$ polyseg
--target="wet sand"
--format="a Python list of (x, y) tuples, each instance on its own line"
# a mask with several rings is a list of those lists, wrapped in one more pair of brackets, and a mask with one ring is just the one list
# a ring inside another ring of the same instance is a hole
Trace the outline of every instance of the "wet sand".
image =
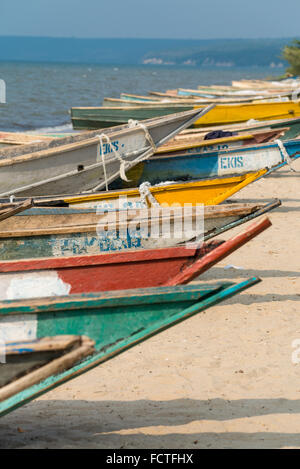
[[(300, 160), (294, 165), (299, 173), (292, 173), (285, 168), (267, 178), (250, 185), (234, 196), (232, 200), (266, 202), (277, 196), (284, 204), (270, 215), (273, 226), (203, 275), (200, 281), (212, 281), (218, 279), (232, 279), (236, 281), (252, 276), (260, 276), (263, 281), (242, 294), (166, 331), (82, 376), (64, 385), (6, 416), (0, 420), (0, 448), (7, 448), (270, 448), (300, 448), (300, 364), (292, 364), (292, 342), (300, 337)], [(244, 269), (225, 268), (230, 264)]]

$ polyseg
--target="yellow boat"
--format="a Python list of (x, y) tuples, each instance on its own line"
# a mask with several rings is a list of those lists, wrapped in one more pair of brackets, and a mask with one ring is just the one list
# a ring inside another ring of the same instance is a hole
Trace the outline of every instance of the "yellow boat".
[[(160, 103), (156, 105), (125, 106), (121, 107), (73, 107), (71, 110), (71, 119), (75, 130), (85, 130), (100, 129), (126, 123), (131, 119), (138, 120), (150, 119), (184, 111), (200, 109), (205, 109), (204, 105), (196, 104)], [(275, 120), (300, 117), (300, 101), (298, 101), (243, 103), (225, 104), (218, 104), (200, 118), (194, 122), (193, 127), (200, 127), (224, 125), (245, 122), (253, 119), (257, 121)]]
[(261, 121), (264, 120), (271, 120), (288, 118), (300, 116), (300, 101), (287, 101), (285, 102), (277, 102), (251, 103), (219, 105), (215, 106), (212, 110), (194, 123), (194, 126), (201, 127), (213, 125), (237, 123), (253, 119)]
[(267, 168), (259, 171), (245, 174), (240, 176), (209, 179), (189, 182), (175, 183), (165, 183), (155, 186), (126, 189), (88, 194), (47, 198), (38, 198), (34, 199), (35, 206), (44, 205), (58, 206), (61, 204), (81, 208), (88, 208), (97, 207), (110, 209), (121, 208), (142, 208), (156, 203), (169, 205), (176, 204), (182, 206), (187, 203), (194, 205), (198, 204), (211, 205), (216, 205), (222, 202), (249, 184), (266, 174)]

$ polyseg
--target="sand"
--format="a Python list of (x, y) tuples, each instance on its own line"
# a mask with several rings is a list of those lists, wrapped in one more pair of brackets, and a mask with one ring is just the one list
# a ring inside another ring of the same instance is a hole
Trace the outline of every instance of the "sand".
[[(293, 174), (286, 168), (246, 188), (235, 196), (233, 200), (266, 202), (277, 196), (284, 204), (270, 215), (273, 226), (202, 276), (201, 281), (212, 281), (216, 279), (233, 279), (237, 281), (254, 275), (262, 278), (262, 282), (240, 295), (164, 332), (90, 372), (64, 385), (4, 417), (0, 421), (0, 448), (9, 448), (184, 448), (300, 448), (300, 364), (292, 363), (293, 341), (300, 338), (300, 288), (299, 275), (300, 243), (300, 161), (293, 165), (299, 172)], [(225, 268), (230, 264), (244, 269)]]

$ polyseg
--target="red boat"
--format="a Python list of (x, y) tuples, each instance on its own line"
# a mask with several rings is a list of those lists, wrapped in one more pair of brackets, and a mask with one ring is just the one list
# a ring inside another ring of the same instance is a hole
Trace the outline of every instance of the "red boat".
[(0, 299), (11, 299), (65, 295), (71, 293), (83, 293), (160, 286), (173, 286), (187, 283), (195, 278), (266, 229), (271, 226), (270, 220), (266, 217), (254, 223), (234, 237), (226, 241), (215, 240), (204, 244), (199, 248), (174, 247), (161, 249), (143, 250), (71, 257), (45, 258), (0, 262)]

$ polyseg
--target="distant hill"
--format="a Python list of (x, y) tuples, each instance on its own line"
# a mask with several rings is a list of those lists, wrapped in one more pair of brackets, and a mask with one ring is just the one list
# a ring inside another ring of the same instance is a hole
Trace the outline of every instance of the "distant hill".
[(0, 36), (0, 61), (58, 62), (71, 63), (83, 63), (133, 65), (142, 64), (173, 65), (171, 64), (207, 67), (225, 67), (261, 66), (282, 67), (287, 65), (281, 57), (281, 51), (286, 44), (290, 43), (292, 39), (249, 39), (181, 40), (149, 39), (89, 39), (34, 37), (13, 37)]

